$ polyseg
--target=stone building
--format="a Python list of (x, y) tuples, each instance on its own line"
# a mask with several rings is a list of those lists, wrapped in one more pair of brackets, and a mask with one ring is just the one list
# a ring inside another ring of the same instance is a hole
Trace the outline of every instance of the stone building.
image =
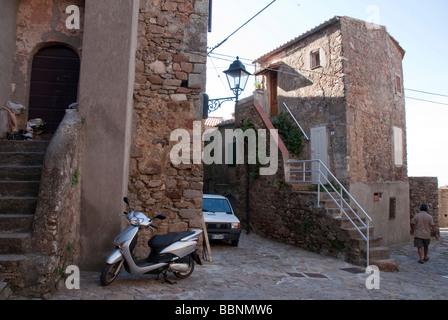
[[(156, 212), (165, 214), (168, 218), (160, 226), (160, 233), (202, 227), (202, 165), (172, 165), (169, 156), (173, 143), (169, 136), (174, 129), (193, 130), (193, 121), (202, 119), (202, 94), (205, 90), (207, 33), (209, 0), (7, 0), (0, 3), (1, 48), (0, 55), (0, 103), (3, 107), (8, 100), (23, 105), (26, 109), (16, 116), (19, 128), (24, 129), (29, 118), (42, 118), (47, 124), (48, 133), (53, 135), (44, 160), (38, 200), (29, 205), (33, 212), (29, 229), (20, 232), (24, 246), (14, 252), (0, 251), (0, 281), (6, 281), (13, 289), (41, 296), (53, 289), (67, 265), (79, 265), (82, 269), (100, 271), (112, 247), (112, 243), (125, 221), (119, 216), (125, 209), (123, 197), (128, 196), (134, 209), (143, 211), (151, 216)], [(11, 199), (0, 198), (0, 219), (10, 218)], [(18, 235), (13, 230), (0, 230), (2, 247), (8, 247), (9, 241)], [(78, 110), (65, 111), (72, 102), (78, 102)]]
[(439, 194), (439, 226), (442, 227), (447, 228), (448, 226), (448, 186), (443, 186), (438, 189)]
[(300, 159), (320, 159), (342, 183), (372, 218), (375, 232), (382, 237), (385, 245), (409, 241), (409, 184), (407, 174), (405, 104), (403, 89), (403, 73), (402, 62), (405, 52), (394, 38), (387, 32), (386, 28), (347, 17), (336, 17), (255, 60), (257, 80), (265, 90), (255, 96), (255, 100), (264, 110), (268, 117), (272, 118), (285, 111), (284, 103), (288, 106), (310, 140), (306, 142)]
[(420, 205), (424, 203), (428, 205), (430, 209), (428, 213), (432, 215), (436, 226), (441, 226), (440, 221), (440, 208), (441, 200), (439, 196), (440, 195), (440, 191), (438, 187), (438, 177), (409, 177), (410, 191), (410, 214), (411, 220), (420, 210)]

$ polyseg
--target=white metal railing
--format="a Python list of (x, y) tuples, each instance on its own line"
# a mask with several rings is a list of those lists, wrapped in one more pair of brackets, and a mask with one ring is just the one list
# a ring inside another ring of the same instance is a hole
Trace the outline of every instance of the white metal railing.
[[(367, 260), (367, 266), (369, 266), (370, 247), (370, 240), (369, 229), (372, 219), (333, 174), (321, 160), (289, 160), (288, 162), (290, 169), (290, 182), (317, 184), (318, 202), (318, 206), (320, 208), (321, 188), (327, 193), (340, 210), (356, 229), (366, 242), (367, 250), (366, 256)], [(366, 227), (366, 234), (364, 234), (353, 219), (359, 222), (361, 226)], [(365, 219), (365, 222), (356, 211), (358, 209)], [(353, 205), (353, 206), (345, 199), (349, 199)], [(348, 214), (351, 212), (353, 214), (353, 218)], [(331, 177), (331, 182), (328, 177)]]
[(308, 141), (310, 140), (308, 136), (303, 129), (293, 114), (289, 108), (286, 104), (286, 103), (283, 102), (283, 104), (299, 128), (302, 132), (304, 136)]

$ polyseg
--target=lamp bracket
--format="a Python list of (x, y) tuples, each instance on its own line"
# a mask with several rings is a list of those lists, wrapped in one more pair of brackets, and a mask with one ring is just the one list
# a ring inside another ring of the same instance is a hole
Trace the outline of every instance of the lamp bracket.
[(209, 100), (208, 104), (209, 112), (212, 112), (217, 110), (221, 107), (223, 103), (230, 101), (233, 101), (237, 98), (235, 97), (227, 97), (229, 98), (211, 99)]

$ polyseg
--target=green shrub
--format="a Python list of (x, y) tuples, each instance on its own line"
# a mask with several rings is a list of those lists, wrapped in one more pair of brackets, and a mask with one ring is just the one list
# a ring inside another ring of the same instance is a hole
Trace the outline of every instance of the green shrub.
[(283, 140), (287, 148), (292, 155), (299, 157), (302, 151), (304, 146), (303, 141), (303, 137), (302, 133), (298, 127), (290, 122), (286, 113), (280, 113), (277, 117), (273, 122), (274, 127), (277, 129)]

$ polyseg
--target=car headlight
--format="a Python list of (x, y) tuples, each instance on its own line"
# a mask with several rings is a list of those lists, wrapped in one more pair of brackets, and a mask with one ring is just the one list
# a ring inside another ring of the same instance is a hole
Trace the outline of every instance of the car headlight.
[(234, 229), (240, 229), (240, 223), (231, 223), (231, 228)]

